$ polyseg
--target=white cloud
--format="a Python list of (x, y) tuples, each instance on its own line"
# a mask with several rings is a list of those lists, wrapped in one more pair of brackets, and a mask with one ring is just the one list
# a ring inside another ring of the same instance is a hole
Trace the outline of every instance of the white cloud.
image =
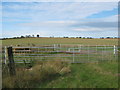
[(54, 23), (61, 24), (67, 24), (65, 23), (72, 24), (77, 22), (75, 21), (47, 21), (43, 23), (51, 23), (56, 24)]
[[(49, 3), (51, 4), (47, 3), (39, 3), (35, 4), (29, 3), (23, 3), (23, 5), (21, 4), (4, 5), (3, 6), (3, 16), (6, 17), (10, 17), (14, 18), (14, 17), (18, 18), (22, 17), (27, 18), (29, 17), (32, 20), (37, 21), (50, 19), (54, 19), (65, 20), (63, 19), (76, 20), (86, 18), (86, 17), (91, 15), (94, 14), (104, 11), (113, 10), (111, 9), (117, 8), (117, 3)], [(11, 12), (5, 11), (5, 7), (7, 9), (18, 10), (15, 12)], [(27, 10), (27, 13), (24, 11)], [(29, 11), (31, 12), (28, 12)]]
[(111, 22), (118, 22), (118, 15), (112, 15), (114, 16), (110, 16), (105, 18), (101, 18), (101, 20)]
[(106, 28), (108, 29), (104, 28), (99, 28), (89, 27), (85, 28), (87, 27), (83, 28), (77, 28), (73, 29), (74, 31), (87, 32), (99, 32), (112, 31), (116, 31), (117, 33), (117, 28)]
[(75, 21), (42, 21), (44, 22), (39, 22), (25, 23), (19, 24), (20, 26), (31, 27), (55, 27), (53, 28), (57, 27), (61, 28), (59, 27), (63, 28), (64, 26), (66, 26), (64, 27), (69, 26), (73, 24), (78, 23)]
[[(115, 33), (117, 29), (115, 28), (110, 28), (104, 29), (106, 28), (91, 27), (84, 26), (84, 28), (80, 25), (80, 27), (70, 27), (71, 25), (79, 23), (79, 24), (84, 24), (89, 21), (89, 23), (92, 22), (117, 22), (117, 15), (112, 16), (105, 18), (89, 19), (87, 18), (86, 20), (86, 17), (103, 11), (107, 11), (112, 10), (115, 8), (117, 8), (117, 3), (39, 3), (35, 4), (31, 3), (25, 3), (21, 4), (17, 3), (19, 4), (6, 5), (2, 7), (4, 7), (3, 16), (9, 18), (4, 19), (3, 17), (3, 20), (11, 22), (11, 21), (14, 22), (15, 20), (15, 26), (14, 24), (13, 29), (16, 28), (14, 29), (18, 28), (19, 30), (15, 32), (10, 33), (9, 28), (6, 28), (8, 26), (6, 25), (5, 29), (6, 29), (4, 35), (6, 35), (11, 36), (9, 35), (16, 36), (27, 34), (35, 34), (35, 32), (42, 33), (40, 34), (45, 36), (56, 35), (65, 35), (64, 33), (68, 34), (69, 35), (73, 35), (74, 32), (74, 35), (79, 35), (78, 32), (98, 32), (111, 31), (115, 31)], [(10, 8), (14, 11), (10, 11), (4, 9), (7, 8), (6, 9)], [(17, 20), (22, 23), (17, 23), (16, 24)], [(58, 32), (59, 31), (57, 30), (63, 30), (60, 32)], [(29, 21), (25, 23), (24, 21)], [(24, 11), (27, 10), (28, 12)], [(23, 30), (28, 29), (25, 31)], [(22, 17), (23, 19), (20, 18)], [(27, 20), (25, 19), (28, 18)], [(56, 32), (54, 31), (58, 31)]]
[(99, 18), (92, 18), (86, 19), (84, 20), (90, 22), (88, 21), (100, 22), (118, 22), (118, 15), (113, 15), (111, 16)]
[(119, 0), (2, 0), (2, 2), (119, 2)]

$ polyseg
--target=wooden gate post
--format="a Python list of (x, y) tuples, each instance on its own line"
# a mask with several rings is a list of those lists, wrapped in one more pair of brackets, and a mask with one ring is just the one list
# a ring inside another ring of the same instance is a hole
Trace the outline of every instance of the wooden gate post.
[(5, 57), (4, 55), (5, 59), (5, 65), (7, 62), (7, 50), (6, 52), (7, 49), (5, 45), (4, 51), (6, 51), (4, 53)]
[(12, 47), (8, 47), (7, 49), (8, 51), (8, 55), (9, 65), (8, 63), (9, 71), (11, 76), (16, 75), (15, 66), (13, 54)]

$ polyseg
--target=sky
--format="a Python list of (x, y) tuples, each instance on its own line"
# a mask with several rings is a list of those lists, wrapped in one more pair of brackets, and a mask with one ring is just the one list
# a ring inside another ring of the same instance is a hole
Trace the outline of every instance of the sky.
[(2, 10), (2, 37), (14, 37), (24, 35), (35, 35), (39, 34), (42, 37), (48, 37), (52, 36), (57, 37), (62, 37), (66, 36), (71, 37), (92, 37), (96, 38), (101, 37), (109, 37), (107, 36), (113, 37), (117, 37), (118, 35), (118, 25), (117, 27), (118, 19), (118, 3), (116, 2), (2, 2), (2, 4), (0, 7)]
[(2, 2), (119, 2), (119, 0), (2, 0)]

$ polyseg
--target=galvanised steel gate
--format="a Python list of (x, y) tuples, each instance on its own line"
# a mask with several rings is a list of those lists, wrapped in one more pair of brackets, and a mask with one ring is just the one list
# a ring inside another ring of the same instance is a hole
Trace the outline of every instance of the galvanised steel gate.
[[(113, 60), (117, 60), (118, 53), (117, 55), (118, 50), (117, 46), (113, 45), (87, 45), (71, 44), (54, 44), (52, 45), (42, 45), (38, 47), (12, 47), (13, 54), (15, 63), (25, 63), (23, 62), (29, 63), (37, 60), (42, 61), (51, 60), (51, 61), (55, 59), (66, 61), (68, 61), (74, 63), (86, 63), (102, 61), (108, 60), (106, 61)], [(4, 63), (8, 63), (7, 47), (4, 47), (4, 49), (3, 56), (4, 54), (3, 61)]]

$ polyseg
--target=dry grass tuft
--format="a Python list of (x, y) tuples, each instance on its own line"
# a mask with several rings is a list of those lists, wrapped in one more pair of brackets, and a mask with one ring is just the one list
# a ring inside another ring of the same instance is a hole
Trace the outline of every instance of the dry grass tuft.
[(41, 61), (37, 63), (37, 64), (33, 66), (31, 70), (18, 71), (16, 75), (16, 76), (11, 77), (7, 77), (3, 79), (3, 88), (32, 88), (35, 84), (37, 82), (42, 82), (50, 79), (48, 78), (52, 76), (53, 77), (53, 79), (56, 74), (63, 75), (70, 72), (71, 71), (70, 69), (70, 65), (66, 62), (64, 62), (57, 58), (58, 59), (52, 60), (54, 61), (41, 62)]

